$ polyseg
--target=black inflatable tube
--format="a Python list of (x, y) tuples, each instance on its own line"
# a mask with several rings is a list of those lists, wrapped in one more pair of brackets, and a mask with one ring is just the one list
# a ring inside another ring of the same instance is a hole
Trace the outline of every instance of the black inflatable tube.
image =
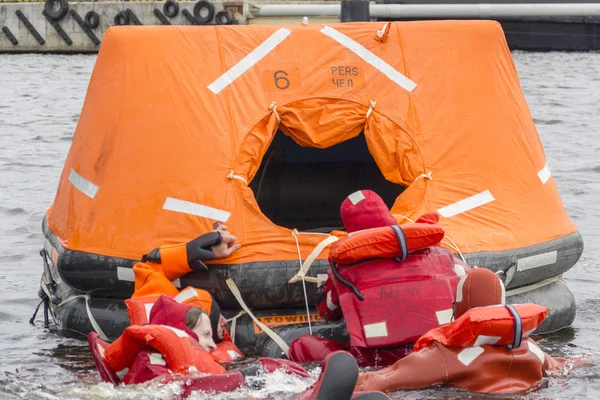
[[(534, 303), (550, 308), (547, 318), (534, 334), (542, 334), (552, 332), (571, 325), (576, 315), (574, 296), (562, 280), (556, 280), (527, 292), (507, 296), (507, 304)], [(60, 334), (80, 339), (84, 339), (93, 329), (86, 310), (85, 299), (80, 298), (63, 305), (58, 304), (75, 295), (80, 294), (59, 281), (52, 296), (57, 300), (50, 304)], [(126, 307), (123, 300), (92, 297), (89, 302), (91, 313), (102, 330), (110, 340), (116, 339), (129, 324)], [(281, 350), (265, 333), (257, 333), (258, 328), (247, 314), (237, 318), (236, 327), (235, 342), (246, 354), (267, 357), (281, 357)], [(276, 324), (271, 328), (289, 344), (298, 337), (309, 332), (308, 323), (283, 325), (286, 321), (307, 321), (305, 308), (285, 308), (274, 310), (253, 310), (256, 316), (268, 325)], [(337, 341), (343, 344), (350, 340), (343, 321), (338, 322), (312, 321), (313, 334), (320, 337)], [(222, 309), (222, 313), (229, 319), (238, 313), (238, 309)], [(44, 299), (44, 292), (40, 292), (40, 297)], [(310, 314), (317, 314), (313, 308)], [(52, 269), (52, 275), (57, 272)], [(230, 322), (229, 327), (230, 332), (232, 327)]]
[[(281, 261), (279, 262), (261, 262), (233, 265), (210, 264), (208, 272), (194, 271), (179, 279), (182, 287), (193, 286), (210, 291), (223, 308), (237, 308), (238, 304), (225, 281), (230, 278), (238, 285), (244, 299), (252, 309), (269, 309), (274, 303), (281, 307), (301, 307), (304, 303), (304, 295), (301, 283), (287, 283), (299, 270), (298, 261)], [(97, 296), (124, 298), (130, 297), (133, 292), (133, 282), (129, 281), (119, 280), (119, 273), (132, 268), (136, 261), (128, 260), (63, 249), (56, 237), (48, 228), (45, 219), (42, 227), (46, 238), (59, 253), (58, 269), (62, 278), (69, 286), (81, 291), (95, 291)], [(581, 254), (583, 242), (578, 231), (568, 236), (545, 243), (516, 250), (494, 253), (465, 254), (468, 263), (496, 271), (510, 265), (517, 260), (517, 256), (524, 257), (551, 251), (557, 251), (557, 262), (552, 265), (516, 272), (506, 289), (529, 285), (562, 274), (573, 266)], [(306, 285), (309, 305), (316, 306), (321, 298), (322, 290), (312, 283)], [(329, 266), (326, 260), (316, 260), (311, 267), (310, 276), (326, 273)]]
[(518, 259), (542, 254), (546, 254), (557, 251), (556, 262), (552, 264), (540, 267), (517, 271), (510, 283), (507, 285), (507, 289), (511, 289), (528, 285), (562, 274), (574, 266), (581, 256), (584, 248), (583, 240), (578, 230), (570, 235), (536, 245), (512, 250), (507, 250), (499, 252), (482, 252), (466, 254), (464, 256), (468, 264), (472, 266), (476, 265), (487, 268), (495, 272), (501, 270), (505, 270), (513, 263), (518, 263)]
[(14, 12), (17, 16), (40, 45), (44, 45), (45, 44), (45, 40), (44, 40), (36, 29), (31, 23), (25, 15), (19, 9)]

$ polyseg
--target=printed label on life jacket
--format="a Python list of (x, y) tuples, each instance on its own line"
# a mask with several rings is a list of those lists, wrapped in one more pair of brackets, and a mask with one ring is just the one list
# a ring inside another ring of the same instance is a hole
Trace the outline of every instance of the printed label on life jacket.
[[(258, 320), (268, 327), (271, 328), (281, 326), (296, 324), (304, 324), (308, 323), (308, 319), (307, 315), (285, 315), (281, 316), (268, 316), (258, 317)], [(318, 314), (310, 314), (311, 322), (323, 321), (323, 318)], [(254, 330), (256, 334), (260, 334), (265, 333), (254, 321)]]

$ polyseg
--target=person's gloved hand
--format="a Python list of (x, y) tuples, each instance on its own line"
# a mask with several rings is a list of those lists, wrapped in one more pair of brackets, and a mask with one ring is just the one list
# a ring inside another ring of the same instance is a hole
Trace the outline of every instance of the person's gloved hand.
[(286, 373), (290, 374), (294, 374), (298, 375), (302, 377), (310, 377), (309, 373), (300, 365), (292, 361), (283, 359), (267, 358), (259, 358), (257, 361), (266, 371), (271, 373), (278, 369), (283, 369)]
[[(192, 270), (209, 270), (203, 262), (206, 261), (227, 257), (242, 246), (234, 242), (238, 239), (230, 233), (225, 225), (220, 225), (215, 231), (201, 235), (186, 244), (186, 254), (188, 265)], [(160, 264), (161, 260), (160, 248), (156, 248), (146, 255), (142, 256), (142, 262), (152, 262)]]

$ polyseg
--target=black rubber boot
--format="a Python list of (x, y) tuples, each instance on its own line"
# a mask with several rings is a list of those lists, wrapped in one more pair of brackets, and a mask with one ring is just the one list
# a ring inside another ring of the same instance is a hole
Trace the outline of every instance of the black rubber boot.
[(297, 399), (306, 400), (350, 400), (358, 377), (358, 366), (354, 357), (349, 353), (342, 351), (338, 351), (327, 356), (323, 363), (323, 368), (320, 377), (311, 388), (297, 397)]

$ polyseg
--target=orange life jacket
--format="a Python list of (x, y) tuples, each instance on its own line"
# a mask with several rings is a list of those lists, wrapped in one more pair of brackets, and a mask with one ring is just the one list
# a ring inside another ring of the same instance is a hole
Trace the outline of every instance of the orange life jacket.
[(220, 374), (225, 373), (225, 369), (219, 364), (215, 362), (210, 354), (200, 347), (197, 341), (182, 330), (164, 325), (132, 325), (125, 329), (122, 336), (120, 337), (105, 350), (105, 357), (113, 370), (120, 371), (130, 367), (139, 353), (145, 348), (150, 347), (156, 350), (162, 354), (169, 369), (176, 373), (187, 373), (194, 368), (200, 373), (213, 374)]
[[(126, 305), (128, 309), (129, 318), (132, 325), (143, 325), (148, 323), (152, 308), (160, 296), (148, 296), (146, 297), (132, 298), (125, 300)], [(212, 302), (212, 298), (208, 292), (203, 290), (191, 287), (187, 287), (176, 295), (165, 295), (180, 303), (201, 308), (209, 315)], [(226, 329), (223, 340), (217, 344), (217, 348), (210, 353), (216, 362), (223, 363), (231, 362), (244, 357), (244, 355), (232, 341), (229, 334)]]
[[(329, 255), (329, 261), (338, 264), (352, 264), (362, 260), (377, 258), (389, 259), (394, 258), (406, 258), (408, 251), (419, 249), (438, 244), (444, 237), (444, 231), (440, 223), (413, 223), (400, 226), (388, 226), (358, 231), (343, 238), (332, 244)], [(401, 240), (403, 234), (405, 241)]]
[(413, 348), (417, 352), (435, 341), (447, 347), (463, 348), (484, 345), (512, 345), (521, 338), (526, 338), (543, 322), (549, 309), (536, 304), (518, 304), (512, 306), (520, 318), (515, 317), (508, 307), (503, 305), (497, 305), (470, 309), (458, 319), (450, 323), (431, 330), (418, 339)]

